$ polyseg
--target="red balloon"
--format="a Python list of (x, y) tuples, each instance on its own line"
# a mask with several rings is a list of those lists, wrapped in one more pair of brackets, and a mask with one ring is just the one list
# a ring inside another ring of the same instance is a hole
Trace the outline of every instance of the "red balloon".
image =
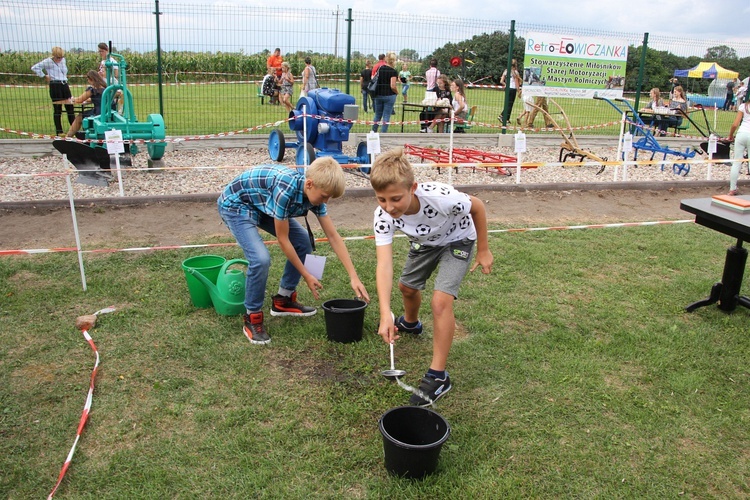
[(462, 61), (460, 57), (452, 57), (450, 61), (451, 66), (456, 67), (460, 66)]

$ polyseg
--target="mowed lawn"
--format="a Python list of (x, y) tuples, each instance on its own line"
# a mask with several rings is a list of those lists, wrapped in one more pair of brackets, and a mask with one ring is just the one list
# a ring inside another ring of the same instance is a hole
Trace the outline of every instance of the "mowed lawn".
[[(138, 122), (146, 122), (150, 113), (163, 113), (168, 136), (200, 135), (235, 132), (259, 134), (268, 134), (273, 127), (280, 127), (283, 132), (290, 132), (286, 121), (289, 115), (283, 106), (272, 106), (266, 97), (264, 105), (258, 95), (258, 89), (254, 83), (226, 83), (215, 82), (174, 85), (167, 81), (162, 90), (163, 107), (159, 103), (159, 88), (153, 85), (141, 86), (131, 82), (128, 88), (132, 92)], [(8, 130), (0, 132), (0, 138), (12, 138), (27, 137), (16, 133), (53, 134), (52, 108), (46, 87), (38, 86), (34, 88), (8, 87), (0, 88), (0, 105), (4, 111), (0, 121), (0, 126)], [(601, 100), (559, 98), (548, 104), (552, 118), (569, 134), (564, 112), (576, 134), (617, 136), (621, 114)], [(478, 107), (470, 133), (502, 133), (498, 117), (504, 106), (504, 92), (496, 89), (470, 87), (467, 91), (467, 104)], [(712, 129), (722, 136), (726, 136), (736, 113), (708, 110), (707, 117)], [(399, 95), (394, 113), (390, 121), (399, 123), (391, 126), (388, 133), (401, 132), (402, 115), (405, 122), (419, 120), (419, 113), (409, 110), (402, 114), (402, 96)], [(373, 121), (374, 115), (371, 109), (365, 114), (362, 108), (362, 97), (358, 82), (351, 82), (349, 91), (360, 108), (358, 121)], [(691, 115), (702, 130), (697, 130), (692, 124), (682, 135), (700, 136), (708, 131), (702, 112)], [(409, 92), (409, 102), (420, 104), (424, 96), (424, 86), (413, 85)], [(523, 111), (523, 101), (516, 99), (508, 126), (517, 129), (516, 119)], [(345, 82), (337, 81), (321, 81), (321, 85), (346, 91)], [(371, 126), (365, 123), (358, 123), (351, 128), (352, 132), (367, 132)], [(419, 124), (406, 124), (403, 132), (419, 132)], [(72, 94), (79, 95), (85, 90), (83, 86), (72, 85)], [(535, 120), (536, 128), (545, 125), (540, 113)], [(299, 86), (297, 84), (292, 102), (297, 105), (299, 97)], [(556, 130), (544, 134), (560, 135)], [(647, 100), (647, 96), (642, 99), (642, 106)]]
[[(91, 416), (57, 498), (441, 498), (576, 497), (580, 498), (747, 497), (750, 441), (749, 311), (741, 308), (729, 315), (712, 305), (689, 314), (683, 307), (708, 295), (711, 285), (720, 279), (729, 238), (692, 223), (651, 227), (492, 234), (489, 241), (497, 262), (491, 275), (470, 274), (456, 303), (457, 332), (448, 367), (455, 387), (435, 408), (453, 428), (441, 452), (437, 473), (419, 482), (386, 474), (378, 418), (389, 409), (406, 404), (409, 394), (379, 374), (389, 363), (387, 346), (375, 335), (378, 308), (375, 300), (366, 311), (363, 341), (351, 345), (328, 342), (323, 311), (310, 318), (266, 318), (272, 344), (253, 347), (242, 334), (240, 318), (218, 316), (212, 309), (195, 309), (190, 302), (180, 262), (206, 251), (192, 250), (84, 255), (89, 289), (83, 293), (74, 253), (2, 257), (0, 306), (0, 497), (41, 498), (50, 492), (75, 436), (94, 361), (93, 352), (74, 324), (76, 317), (114, 304), (119, 310), (101, 317), (90, 333), (102, 356)], [(432, 323), (427, 299), (421, 311), (426, 330), (422, 338), (404, 338), (395, 344), (396, 366), (407, 371), (405, 382), (415, 385), (430, 362)], [(317, 252), (328, 257), (323, 300), (352, 296), (345, 273), (326, 243)], [(373, 298), (375, 261), (372, 241), (352, 241), (347, 244)], [(279, 248), (272, 246), (271, 292), (275, 290), (283, 261)], [(396, 268), (401, 268), (407, 245), (403, 239), (396, 242)], [(241, 256), (236, 247), (212, 251), (231, 259)], [(308, 290), (300, 289), (301, 300), (314, 302)], [(122, 243), (147, 246), (147, 240)]]

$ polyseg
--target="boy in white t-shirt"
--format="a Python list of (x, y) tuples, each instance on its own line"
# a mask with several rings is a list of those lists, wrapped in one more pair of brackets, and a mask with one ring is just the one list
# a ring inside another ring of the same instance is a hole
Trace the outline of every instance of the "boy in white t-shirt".
[[(435, 272), (434, 290), (430, 304), (433, 316), (433, 355), (429, 369), (419, 385), (422, 396), (412, 395), (410, 401), (413, 405), (428, 406), (448, 392), (452, 387), (446, 368), (447, 361), (455, 329), (453, 304), (466, 273), (480, 265), (484, 274), (491, 273), (493, 257), (488, 245), (486, 213), (483, 202), (477, 198), (458, 191), (450, 185), (437, 182), (416, 183), (411, 165), (400, 148), (378, 156), (372, 167), (370, 178), (379, 205), (374, 214), (374, 228), (377, 260), (376, 279), (380, 313), (378, 333), (386, 343), (392, 343), (399, 338), (395, 331), (420, 335), (423, 329), (419, 314), (425, 282)], [(393, 281), (393, 239), (396, 229), (406, 234), (410, 242), (410, 248), (398, 285), (403, 298), (404, 314), (395, 320), (391, 312), (391, 297)], [(475, 242), (477, 246), (476, 261), (470, 268)]]

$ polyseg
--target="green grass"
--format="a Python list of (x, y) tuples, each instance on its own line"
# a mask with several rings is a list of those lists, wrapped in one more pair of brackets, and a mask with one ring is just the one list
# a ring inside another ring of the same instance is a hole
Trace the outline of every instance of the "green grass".
[[(91, 333), (102, 358), (90, 420), (57, 498), (122, 498), (207, 497), (314, 498), (697, 497), (748, 497), (750, 398), (748, 310), (725, 314), (713, 305), (688, 314), (684, 306), (707, 295), (711, 285), (720, 278), (728, 238), (695, 225), (502, 234), (490, 236), (496, 263), (492, 275), (470, 274), (455, 305), (459, 333), (448, 362), (455, 389), (436, 408), (452, 425), (452, 435), (443, 448), (437, 473), (420, 482), (393, 478), (385, 472), (377, 420), (387, 409), (407, 403), (409, 394), (378, 375), (388, 365), (388, 349), (376, 335), (377, 303), (366, 310), (364, 340), (348, 345), (327, 342), (323, 312), (311, 318), (266, 318), (273, 341), (268, 347), (251, 346), (241, 333), (240, 317), (224, 317), (191, 307), (180, 262), (203, 251), (166, 251), (138, 254), (85, 255), (89, 291), (82, 292), (74, 254), (55, 254), (5, 258), (0, 269), (3, 297), (0, 313), (0, 497), (39, 498), (49, 493), (72, 443), (89, 382), (94, 355), (74, 324), (75, 317), (115, 303), (118, 312), (102, 316)], [(432, 323), (427, 299), (421, 314), (427, 330), (423, 338), (405, 338), (396, 344), (396, 366), (408, 372), (405, 381), (415, 385), (430, 362)], [(329, 257), (322, 300), (352, 296), (344, 271), (326, 244), (318, 252)], [(374, 297), (374, 254), (371, 241), (348, 243), (362, 277)], [(269, 289), (275, 288), (283, 262), (278, 247), (271, 247), (274, 256)], [(406, 241), (396, 244), (396, 269), (405, 257)], [(221, 249), (226, 258), (240, 257), (238, 248)], [(300, 289), (301, 300), (312, 302), (309, 291)]]
[[(275, 123), (288, 117), (283, 106), (261, 105), (255, 84), (229, 84), (169, 85), (163, 87), (164, 117), (168, 135), (176, 136), (210, 134), (236, 131)], [(46, 87), (34, 88), (0, 87), (0, 105), (5, 112), (0, 120), (0, 127), (37, 134), (53, 134), (52, 108)], [(597, 128), (577, 131), (579, 135), (617, 135), (619, 115), (607, 103), (590, 99), (562, 99), (555, 99), (565, 111), (573, 127), (598, 126)], [(504, 92), (491, 89), (473, 88), (466, 91), (469, 105), (478, 105), (475, 121), (484, 126), (472, 126), (471, 133), (500, 133), (498, 116), (503, 108)], [(135, 81), (129, 80), (129, 88), (133, 94), (138, 121), (146, 121), (149, 113), (160, 113), (158, 91), (156, 86), (137, 86)], [(719, 111), (716, 130), (722, 135), (726, 135), (736, 113)], [(352, 82), (350, 90), (360, 108), (359, 120), (373, 120), (373, 112), (364, 114), (361, 109), (361, 95), (358, 82)], [(424, 95), (424, 87), (412, 86), (409, 95), (410, 102), (421, 102)], [(516, 100), (509, 125), (515, 127), (515, 118), (524, 111), (522, 101)], [(565, 127), (565, 122), (558, 110), (550, 102), (550, 112), (560, 126)], [(340, 81), (321, 81), (321, 85), (345, 90), (344, 83)], [(401, 108), (398, 104), (390, 121), (401, 122)], [(352, 132), (367, 132), (370, 127), (364, 124), (353, 125)], [(418, 120), (418, 114), (411, 112), (404, 115), (404, 121)], [(73, 84), (72, 89), (74, 96), (84, 92), (83, 86)], [(405, 125), (404, 132), (418, 132), (419, 125)], [(0, 131), (0, 138), (19, 138), (17, 134)], [(267, 135), (271, 128), (264, 127), (251, 133)], [(293, 103), (298, 101), (300, 85), (296, 85)], [(536, 119), (536, 126), (542, 126), (544, 122), (540, 113)], [(389, 132), (400, 132), (401, 125), (393, 125)], [(692, 126), (685, 134), (700, 135)], [(281, 124), (282, 131), (289, 132), (288, 125)], [(705, 129), (700, 117), (698, 124)], [(712, 111), (709, 117), (713, 126)], [(403, 99), (398, 95), (398, 103)]]

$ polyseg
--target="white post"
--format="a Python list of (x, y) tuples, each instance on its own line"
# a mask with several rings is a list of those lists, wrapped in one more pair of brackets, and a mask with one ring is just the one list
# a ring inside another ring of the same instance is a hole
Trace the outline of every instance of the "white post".
[[(71, 178), (70, 173), (66, 177), (67, 188), (68, 192), (73, 225), (77, 251), (83, 291), (87, 291), (86, 279), (83, 261), (78, 227), (73, 194)], [(64, 161), (67, 162), (67, 155), (63, 155)]]
[[(450, 120), (449, 127), (450, 125), (449, 136), (449, 163), (453, 163), (453, 151), (454, 127), (455, 113), (452, 108), (450, 111)], [(452, 184), (452, 167), (448, 167), (448, 184)]]
[[(622, 149), (623, 155), (628, 157), (632, 151), (632, 134), (628, 131), (623, 134), (623, 142)], [(627, 176), (628, 170), (627, 172), (629, 161), (624, 159), (623, 164), (622, 180), (627, 182), (628, 178)]]
[[(621, 161), (622, 155), (622, 144), (624, 132), (624, 128), (626, 121), (626, 113), (623, 111), (621, 119), (619, 135), (618, 140), (618, 146), (616, 156), (616, 162)], [(618, 164), (615, 164), (613, 171), (613, 181), (617, 181), (618, 173)]]
[(515, 183), (518, 184), (520, 183), (521, 166), (522, 162), (522, 154), (524, 153), (519, 152), (518, 154), (517, 152), (516, 172), (516, 176)]
[(707, 180), (711, 180), (712, 172), (713, 156), (717, 149), (717, 141), (718, 139), (716, 135), (712, 133), (709, 136), (708, 145), (709, 161), (707, 171)]
[(122, 198), (124, 195), (124, 191), (123, 187), (121, 170), (119, 153), (115, 153), (116, 170), (119, 188), (119, 194)]
[(307, 121), (306, 117), (307, 113), (307, 106), (303, 105), (302, 109), (303, 115), (303, 145), (302, 143), (303, 151), (303, 164), (306, 171), (308, 165), (307, 144)]

